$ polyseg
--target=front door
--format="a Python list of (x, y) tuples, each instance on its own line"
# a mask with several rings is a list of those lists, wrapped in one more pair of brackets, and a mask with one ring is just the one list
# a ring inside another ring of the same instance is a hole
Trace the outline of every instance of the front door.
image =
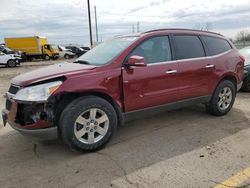
[(179, 99), (179, 67), (177, 62), (172, 60), (169, 38), (168, 36), (159, 36), (146, 40), (133, 50), (129, 57), (133, 55), (136, 55), (144, 57), (147, 63), (146, 67), (123, 68), (122, 72), (123, 74), (123, 81), (124, 101), (125, 111), (127, 112), (141, 109), (160, 105), (174, 102)]

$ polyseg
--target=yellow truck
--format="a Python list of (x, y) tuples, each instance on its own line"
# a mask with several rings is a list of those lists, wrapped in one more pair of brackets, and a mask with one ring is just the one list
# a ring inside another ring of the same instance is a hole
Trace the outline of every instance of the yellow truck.
[(57, 59), (59, 56), (59, 51), (58, 46), (49, 44), (47, 38), (45, 37), (35, 36), (31, 36), (33, 37), (29, 37), (9, 38), (5, 38), (5, 45), (9, 48), (15, 51), (20, 51), (24, 52), (25, 55), (27, 60), (31, 60), (35, 58), (38, 59), (42, 58), (43, 59), (47, 60), (52, 59)]

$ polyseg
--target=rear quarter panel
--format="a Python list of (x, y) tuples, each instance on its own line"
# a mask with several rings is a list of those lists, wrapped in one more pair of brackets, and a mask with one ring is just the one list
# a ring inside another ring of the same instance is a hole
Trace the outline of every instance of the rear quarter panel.
[(223, 80), (225, 77), (232, 76), (236, 78), (237, 84), (238, 84), (242, 83), (244, 74), (244, 62), (241, 61), (240, 56), (240, 55), (236, 49), (232, 49), (232, 50), (225, 52), (225, 53), (214, 56), (213, 57), (213, 61), (216, 67), (216, 76), (214, 81), (218, 83), (213, 87), (215, 88), (211, 88), (214, 90), (221, 80)]

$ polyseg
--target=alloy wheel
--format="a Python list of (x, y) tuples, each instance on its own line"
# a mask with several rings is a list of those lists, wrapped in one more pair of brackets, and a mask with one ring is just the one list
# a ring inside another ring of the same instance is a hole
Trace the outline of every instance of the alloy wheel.
[(227, 87), (225, 87), (220, 91), (217, 104), (219, 109), (222, 111), (226, 110), (230, 105), (232, 101), (232, 98), (233, 94), (231, 88)]
[(79, 115), (75, 122), (74, 127), (74, 132), (76, 139), (85, 144), (92, 144), (96, 143), (102, 139), (104, 138), (108, 131), (109, 127), (109, 119), (107, 115), (103, 110), (96, 108), (92, 108), (88, 110)]
[(10, 60), (8, 63), (8, 66), (11, 67), (15, 67), (16, 66), (16, 62), (14, 60)]

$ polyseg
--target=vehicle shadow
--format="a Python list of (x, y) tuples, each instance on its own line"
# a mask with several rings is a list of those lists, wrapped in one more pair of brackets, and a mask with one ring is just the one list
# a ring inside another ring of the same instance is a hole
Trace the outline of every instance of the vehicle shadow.
[(0, 154), (2, 157), (0, 159), (1, 170), (6, 173), (1, 174), (0, 181), (10, 185), (14, 184), (18, 185), (19, 181), (26, 185), (38, 186), (42, 184), (50, 187), (54, 185), (69, 187), (77, 185), (83, 185), (88, 186), (93, 185), (103, 187), (109, 186), (111, 181), (142, 168), (185, 153), (211, 144), (245, 129), (249, 128), (250, 121), (241, 110), (234, 108), (228, 115), (221, 117), (212, 116), (206, 113), (203, 105), (197, 105), (192, 107), (172, 111), (139, 118), (126, 123), (124, 126), (119, 128), (110, 143), (104, 149), (91, 153), (85, 153), (74, 151), (70, 151), (66, 146), (59, 141), (47, 143), (35, 143), (13, 131), (7, 135), (2, 135), (0, 139)]

